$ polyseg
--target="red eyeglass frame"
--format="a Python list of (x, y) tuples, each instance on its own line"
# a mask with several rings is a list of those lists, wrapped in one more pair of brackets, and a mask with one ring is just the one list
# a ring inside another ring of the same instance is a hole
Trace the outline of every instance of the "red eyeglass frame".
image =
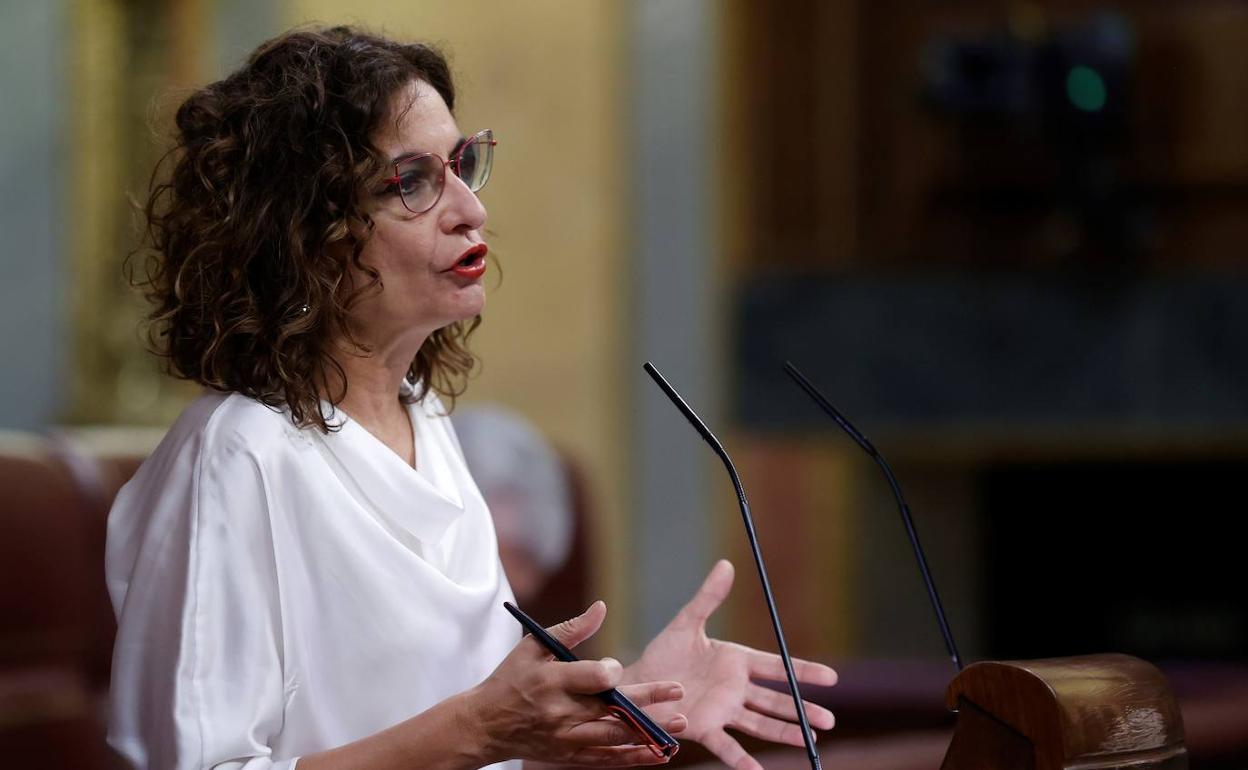
[[(432, 152), (417, 153), (399, 158), (393, 163), (395, 175), (381, 180), (386, 186), (394, 186), (405, 209), (414, 214), (424, 214), (437, 205), (445, 191), (446, 183), (446, 170), (449, 165), (455, 176), (463, 181), (459, 173), (459, 167), (464, 152), (470, 145), (478, 143), (483, 140), (492, 148), (499, 143), (493, 136), (492, 129), (483, 129), (468, 137), (457, 151), (449, 159), (443, 159), (439, 154)], [(401, 179), (399, 169), (401, 165), (427, 157), (435, 158), (443, 164), (438, 178), (439, 184), (438, 194), (427, 207), (418, 211), (409, 206), (399, 186)], [(484, 187), (484, 181), (479, 188), (469, 190), (475, 193)], [(488, 183), (489, 176), (485, 179)]]

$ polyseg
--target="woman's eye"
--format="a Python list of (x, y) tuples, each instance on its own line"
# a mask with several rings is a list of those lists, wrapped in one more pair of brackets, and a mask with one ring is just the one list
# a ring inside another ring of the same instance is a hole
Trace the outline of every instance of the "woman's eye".
[(470, 150), (461, 155), (456, 170), (459, 177), (467, 181), (474, 177), (477, 163), (476, 153)]
[(401, 194), (406, 196), (420, 193), (430, 187), (431, 181), (427, 174), (417, 171), (409, 171), (399, 175), (398, 180), (398, 187)]

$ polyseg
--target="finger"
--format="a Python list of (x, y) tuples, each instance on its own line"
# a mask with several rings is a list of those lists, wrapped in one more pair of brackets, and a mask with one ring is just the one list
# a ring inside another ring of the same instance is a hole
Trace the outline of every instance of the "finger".
[(572, 754), (567, 760), (569, 764), (602, 767), (624, 767), (642, 765), (657, 765), (666, 764), (671, 758), (657, 755), (649, 747), (638, 747), (598, 747), (582, 749)]
[(763, 770), (762, 766), (747, 753), (736, 740), (723, 731), (719, 730), (707, 736), (702, 742), (703, 746), (713, 753), (726, 765), (736, 770)]
[(642, 707), (665, 702), (678, 701), (685, 695), (682, 685), (677, 682), (657, 682), (618, 687), (619, 691), (636, 705)]
[(614, 688), (621, 680), (623, 673), (622, 665), (614, 658), (604, 658), (600, 660), (589, 660), (563, 663), (558, 666), (560, 685), (566, 692), (585, 695), (598, 693)]
[[(782, 660), (779, 655), (751, 649), (749, 657), (750, 672), (751, 678), (762, 678), (777, 681), (786, 681), (787, 677)], [(836, 671), (825, 665), (809, 661), (793, 658), (793, 664), (796, 677), (800, 683), (821, 686), (834, 686), (838, 680)]]
[(604, 601), (597, 600), (580, 615), (563, 621), (548, 628), (548, 632), (565, 646), (569, 648), (573, 648), (593, 635), (601, 626), (606, 616), (606, 609)]
[(720, 606), (731, 590), (734, 577), (734, 569), (732, 563), (722, 558), (715, 564), (694, 596), (677, 615), (677, 620), (690, 625), (703, 625), (714, 611)]
[(746, 710), (742, 710), (732, 721), (733, 726), (752, 736), (776, 743), (800, 747), (804, 746), (804, 742), (801, 729), (799, 725), (765, 716), (757, 712)]
[[(636, 745), (647, 743), (649, 739), (630, 725), (618, 719), (612, 718), (583, 723), (572, 728), (564, 734), (564, 740), (572, 744), (589, 747), (595, 746)], [(658, 724), (667, 732), (678, 734), (688, 728), (687, 718), (680, 714), (670, 716)]]
[[(746, 694), (746, 704), (748, 708), (766, 715), (794, 722), (799, 721), (792, 696), (788, 693), (779, 692), (756, 684), (749, 684)], [(814, 728), (826, 730), (833, 728), (835, 721), (832, 712), (823, 707), (805, 700), (804, 706), (809, 724)]]

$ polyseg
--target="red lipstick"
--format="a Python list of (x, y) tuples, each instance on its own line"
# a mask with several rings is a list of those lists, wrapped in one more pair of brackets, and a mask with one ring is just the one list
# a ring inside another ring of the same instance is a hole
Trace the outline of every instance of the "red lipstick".
[(466, 251), (449, 271), (462, 278), (473, 280), (480, 278), (486, 271), (487, 267), (485, 258), (489, 248), (484, 244), (477, 244)]

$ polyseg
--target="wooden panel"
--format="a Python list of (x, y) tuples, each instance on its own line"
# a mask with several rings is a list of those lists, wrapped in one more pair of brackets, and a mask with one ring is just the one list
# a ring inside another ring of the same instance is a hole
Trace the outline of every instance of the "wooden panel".
[(1240, 247), (1248, 234), (1248, 142), (1248, 74), (1241, 43), (1248, 38), (1248, 5), (1225, 2), (1171, 3), (1143, 0), (1114, 6), (1133, 32), (1135, 53), (1128, 137), (1106, 158), (1075, 168), (1076, 174), (1109, 173), (1116, 181), (1100, 229), (1126, 229), (1126, 235), (1086, 230), (1074, 192), (1060, 189), (1059, 165), (1044, 144), (988, 126), (969, 131), (923, 105), (921, 61), (926, 44), (937, 38), (982, 39), (1009, 31), (1023, 40), (1041, 40), (1048, 29), (1085, 20), (1105, 7), (1090, 0), (1003, 5), (982, 0), (927, 4), (885, 0), (873, 3), (747, 3), (741, 41), (745, 97), (739, 114), (751, 127), (741, 142), (741, 155), (751, 154), (744, 209), (750, 224), (748, 263), (761, 267), (828, 268), (853, 264), (912, 261), (1049, 267), (1070, 260), (1126, 259), (1147, 264), (1242, 262)]
[[(752, 437), (734, 442), (738, 465), (751, 504), (760, 543), (790, 650), (794, 655), (826, 659), (851, 653), (854, 642), (854, 624), (851, 603), (853, 596), (856, 471), (852, 456), (830, 445), (796, 440)], [(725, 491), (718, 511), (724, 544), (737, 569), (737, 581), (729, 605), (730, 626), (728, 638), (766, 650), (776, 650), (776, 643), (755, 567), (734, 498)]]
[(816, 0), (797, 0), (785, 3), (741, 2), (738, 11), (744, 20), (735, 26), (727, 45), (737, 55), (726, 65), (736, 113), (728, 121), (741, 126), (730, 135), (739, 145), (726, 160), (725, 177), (744, 191), (744, 217), (749, 226), (747, 260), (753, 264), (818, 264), (845, 260), (857, 251), (858, 225), (856, 207), (859, 145), (855, 106), (858, 84), (858, 2), (827, 3)]

